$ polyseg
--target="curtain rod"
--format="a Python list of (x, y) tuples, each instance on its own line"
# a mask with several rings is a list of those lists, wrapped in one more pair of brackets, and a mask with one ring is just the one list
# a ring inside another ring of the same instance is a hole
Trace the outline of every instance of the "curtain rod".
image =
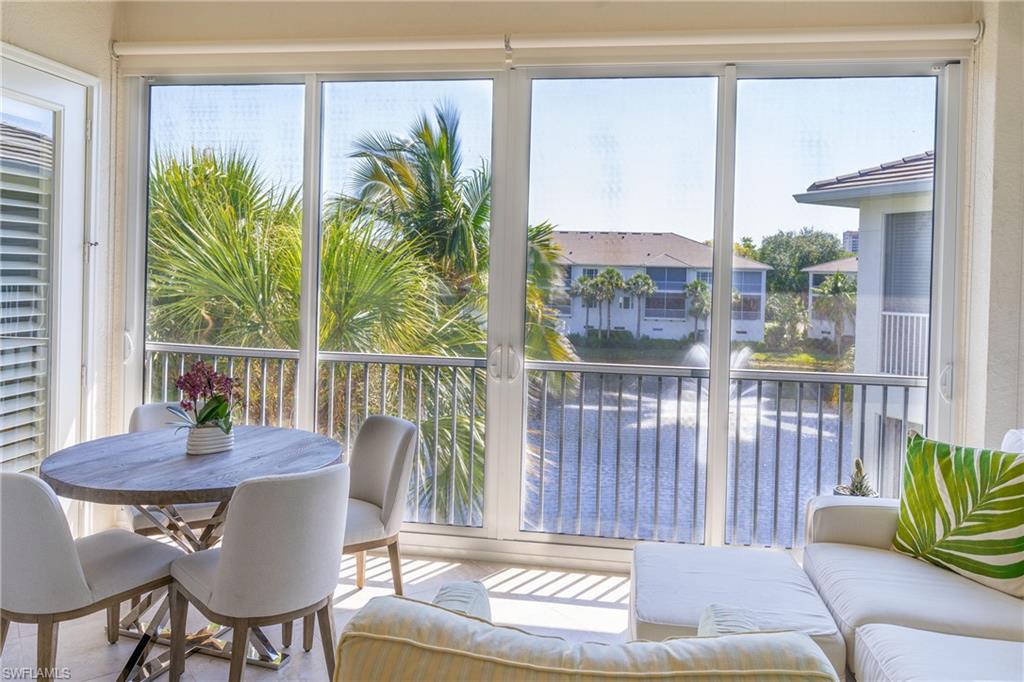
[(681, 33), (652, 32), (647, 33), (591, 34), (518, 34), (413, 38), (236, 41), (220, 42), (113, 42), (112, 49), (115, 56), (139, 56), (383, 52), (495, 50), (509, 52), (520, 49), (643, 48), (701, 46), (942, 41), (979, 41), (983, 32), (983, 24), (975, 23), (922, 26), (895, 26), (702, 31)]

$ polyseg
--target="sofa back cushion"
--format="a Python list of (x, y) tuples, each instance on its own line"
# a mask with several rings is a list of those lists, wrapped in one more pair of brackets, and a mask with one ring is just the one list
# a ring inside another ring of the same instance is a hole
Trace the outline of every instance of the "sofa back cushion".
[(956, 572), (980, 583), (1018, 597), (1024, 597), (1024, 455), (957, 446), (930, 440), (913, 433), (909, 438), (903, 480), (899, 519), (893, 549)]
[(664, 642), (633, 642), (620, 644), (572, 643), (556, 637), (534, 635), (400, 596), (375, 597), (349, 621), (339, 641), (335, 681), (368, 680), (455, 680), (516, 679), (574, 681), (649, 677), (653, 679), (836, 680), (834, 670), (826, 657), (808, 636), (798, 633), (749, 633), (721, 637), (672, 639)]

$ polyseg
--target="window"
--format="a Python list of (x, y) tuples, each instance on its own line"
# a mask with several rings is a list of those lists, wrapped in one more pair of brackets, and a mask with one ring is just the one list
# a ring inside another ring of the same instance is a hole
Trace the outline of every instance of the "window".
[(632, 309), (633, 305), (633, 297), (629, 296), (622, 296), (619, 301), (619, 308), (623, 310), (628, 310)]
[(686, 283), (685, 268), (665, 267), (648, 267), (645, 272), (654, 282), (657, 288), (657, 292), (646, 297), (645, 306), (645, 316), (649, 318), (685, 318), (686, 299), (683, 293)]
[(585, 277), (591, 279), (597, 277), (599, 271), (598, 268), (591, 268), (582, 268), (581, 273), (581, 277)]
[(705, 270), (701, 270), (696, 272), (696, 279), (702, 281), (710, 287), (712, 284), (712, 272)]
[(733, 273), (733, 287), (739, 299), (733, 301), (732, 310), (732, 319), (737, 320), (760, 320), (762, 308), (762, 276), (760, 272), (738, 271)]

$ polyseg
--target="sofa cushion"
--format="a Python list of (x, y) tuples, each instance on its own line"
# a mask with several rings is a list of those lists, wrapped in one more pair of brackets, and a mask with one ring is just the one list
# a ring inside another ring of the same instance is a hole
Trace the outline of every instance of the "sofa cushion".
[(956, 572), (972, 580), (1018, 597), (1024, 597), (1024, 455), (952, 445), (924, 438), (915, 434), (909, 438), (903, 477), (899, 519), (893, 549)]
[(876, 623), (886, 623), (945, 633), (1024, 642), (1024, 604), (1019, 599), (966, 579), (952, 572), (892, 551), (854, 545), (815, 543), (804, 548), (804, 569), (833, 615), (846, 640), (848, 662), (853, 666), (855, 645), (854, 632), (860, 626)]
[(938, 633), (884, 624), (875, 624), (858, 628), (856, 634), (856, 654), (852, 669), (860, 682), (932, 682), (936, 680), (1024, 680), (1024, 643), (990, 639), (985, 639)]
[(738, 634), (715, 638), (676, 639), (665, 642), (636, 642), (612, 644), (574, 643), (555, 637), (534, 635), (514, 628), (499, 626), (418, 601), (396, 596), (375, 597), (348, 622), (339, 643), (334, 682), (357, 680), (480, 680), (515, 679), (572, 681), (607, 680), (647, 676), (663, 680), (755, 679), (760, 680), (836, 680), (834, 669), (818, 647), (806, 635), (791, 632)]
[(710, 547), (661, 543), (640, 543), (633, 550), (629, 622), (631, 637), (655, 641), (673, 637), (698, 635), (702, 612), (712, 603), (746, 609), (756, 613), (758, 628), (763, 631), (798, 631), (809, 635), (819, 645), (841, 674), (845, 667), (846, 654), (843, 637), (807, 576), (788, 553), (744, 547)]

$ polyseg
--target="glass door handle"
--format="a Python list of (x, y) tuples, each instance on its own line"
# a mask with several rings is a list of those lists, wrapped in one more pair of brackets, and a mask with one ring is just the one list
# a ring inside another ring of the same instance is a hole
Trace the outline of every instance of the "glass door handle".
[(501, 378), (501, 361), (503, 349), (504, 347), (499, 344), (492, 351), (489, 356), (488, 365), (488, 371), (492, 379), (497, 380)]
[(512, 381), (518, 378), (522, 368), (522, 363), (516, 351), (509, 346), (507, 356), (507, 378)]

